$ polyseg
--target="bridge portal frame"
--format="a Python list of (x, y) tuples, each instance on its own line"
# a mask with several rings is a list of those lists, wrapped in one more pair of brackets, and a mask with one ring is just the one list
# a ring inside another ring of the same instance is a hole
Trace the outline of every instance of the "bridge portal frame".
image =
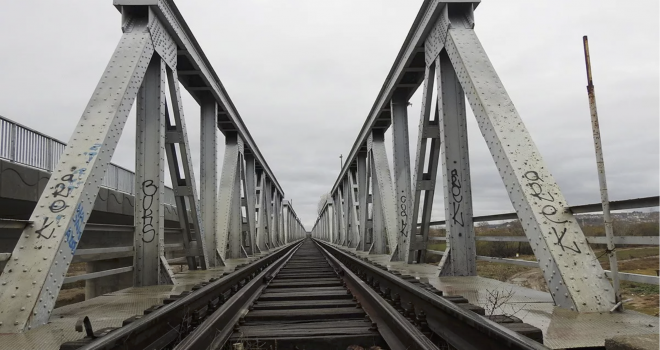
[[(448, 275), (473, 275), (476, 271), (476, 256), (472, 218), (472, 210), (464, 98), (469, 102), (527, 237), (533, 249), (555, 302), (558, 306), (581, 312), (608, 312), (615, 304), (614, 291), (604, 271), (596, 259), (558, 186), (546, 166), (474, 31), (474, 10), (480, 2), (475, 0), (440, 1), (425, 0), (403, 45), (330, 193), (333, 197), (358, 160), (358, 154), (367, 150), (369, 159), (367, 177), (372, 179), (373, 193), (374, 240), (378, 241), (383, 218), (397, 218), (397, 222), (385, 227), (388, 245), (376, 244), (370, 249), (374, 253), (390, 253), (392, 260), (401, 259), (401, 250), (408, 250), (407, 263), (422, 262), (427, 250), (430, 216), (440, 156), (442, 163), (448, 248), (441, 263), (440, 273)], [(404, 114), (400, 109), (401, 102), (409, 100), (421, 83), (425, 86), (413, 186), (413, 217), (415, 221), (404, 230), (395, 231), (392, 227), (403, 228), (399, 207), (390, 202), (391, 197), (398, 195), (405, 183), (397, 172), (405, 168), (405, 157), (394, 157), (396, 192), (392, 188), (387, 166), (386, 154), (380, 148), (380, 135), (390, 126), (394, 127), (393, 133), (395, 153), (405, 148), (396, 141), (403, 138), (399, 121)], [(438, 100), (435, 109), (432, 99), (433, 80), (437, 80)], [(421, 211), (422, 227), (418, 230), (417, 220)], [(452, 219), (457, 215), (463, 215), (460, 224)], [(424, 159), (430, 139), (429, 160)], [(430, 119), (432, 109), (436, 110), (436, 119)], [(457, 186), (461, 192), (454, 196)]]
[[(211, 203), (215, 200), (217, 181), (214, 174), (217, 154), (216, 129), (226, 134), (236, 133), (244, 141), (246, 153), (254, 156), (254, 169), (270, 187), (273, 201), (267, 200), (274, 212), (269, 218), (275, 243), (281, 219), (281, 202), (285, 194), (268, 166), (214, 71), (179, 11), (171, 0), (114, 0), (114, 5), (122, 15), (122, 36), (83, 114), (32, 215), (0, 277), (2, 285), (0, 323), (1, 333), (18, 333), (46, 323), (51, 313), (102, 182), (133, 103), (139, 94), (138, 131), (136, 142), (136, 188), (155, 181), (148, 192), (136, 191), (135, 266), (135, 285), (172, 283), (172, 273), (164, 256), (162, 208), (164, 155), (168, 159), (189, 268), (205, 268), (215, 265), (218, 251), (213, 234), (204, 230), (218, 227), (216, 210)], [(203, 197), (200, 211), (192, 167), (180, 93), (180, 83), (202, 107), (202, 139), (203, 159), (209, 162), (201, 174)], [(239, 189), (246, 197), (238, 203), (251, 209), (255, 195), (246, 188)], [(244, 165), (239, 176), (245, 186), (249, 186)], [(248, 213), (247, 225), (253, 225), (252, 213)], [(295, 221), (296, 231), (304, 231), (299, 221)], [(167, 98), (172, 102), (172, 114), (168, 113)], [(255, 246), (250, 233), (248, 247)], [(211, 237), (209, 246), (204, 242)]]

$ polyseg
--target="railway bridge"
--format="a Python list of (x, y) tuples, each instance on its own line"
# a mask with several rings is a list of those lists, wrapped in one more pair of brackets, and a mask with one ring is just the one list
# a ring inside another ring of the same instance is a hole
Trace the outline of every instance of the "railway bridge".
[[(336, 179), (322, 198), (314, 227), (305, 227), (230, 96), (173, 0), (113, 0), (120, 14), (122, 35), (67, 144), (4, 117), (0, 121), (0, 349), (353, 349), (376, 347), (391, 349), (491, 349), (600, 348), (615, 335), (658, 338), (658, 318), (627, 310), (619, 292), (619, 280), (658, 285), (658, 276), (617, 272), (616, 244), (658, 246), (658, 236), (585, 236), (575, 214), (605, 211), (606, 227), (610, 211), (658, 207), (658, 196), (609, 202), (605, 188), (603, 203), (569, 206), (474, 31), (478, 0), (424, 1)], [(466, 110), (468, 101), (516, 212), (485, 216), (473, 216)], [(534, 290), (477, 275), (477, 260), (540, 267), (548, 292)], [(478, 240), (525, 242), (531, 246), (536, 261), (478, 256)], [(110, 163), (135, 104), (135, 172)], [(525, 235), (514, 237), (476, 237), (474, 226), (477, 222), (519, 219)], [(182, 88), (199, 104), (200, 140), (190, 139), (183, 107)], [(418, 88), (423, 95), (416, 148), (409, 149), (408, 106)], [(85, 282), (85, 301), (60, 307), (55, 304), (64, 285)], [(603, 269), (591, 245), (606, 245), (611, 269)], [(432, 221), (434, 198), (444, 198), (444, 221)], [(71, 275), (70, 266), (86, 263), (86, 273)], [(445, 236), (431, 235), (434, 226), (444, 226)], [(199, 142), (200, 159), (193, 159), (193, 142)], [(224, 138), (224, 153), (220, 159), (218, 138)], [(445, 250), (432, 249), (435, 242), (445, 242)], [(439, 264), (426, 263), (432, 255), (439, 256)], [(591, 80), (592, 111), (597, 118)]]

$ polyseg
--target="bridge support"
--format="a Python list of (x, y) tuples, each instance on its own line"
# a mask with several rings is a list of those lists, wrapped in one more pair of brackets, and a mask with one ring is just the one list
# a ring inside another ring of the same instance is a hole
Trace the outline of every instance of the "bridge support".
[(357, 186), (359, 226), (359, 233), (358, 243), (356, 249), (360, 251), (364, 251), (369, 248), (366, 243), (368, 215), (368, 202), (369, 194), (367, 182), (367, 152), (362, 152), (358, 154), (357, 161)]
[[(473, 224), (468, 144), (465, 115), (465, 96), (469, 102), (523, 228), (538, 261), (555, 302), (559, 306), (581, 312), (607, 312), (616, 304), (613, 289), (562, 194), (537, 149), (474, 31), (474, 8), (479, 2), (466, 1), (425, 1), (388, 77), (330, 193), (339, 212), (338, 196), (346, 196), (345, 180), (357, 163), (358, 173), (363, 158), (359, 155), (367, 149), (366, 180), (362, 189), (361, 175), (358, 180), (360, 201), (360, 233), (365, 235), (364, 244), (357, 245), (375, 254), (392, 254), (392, 259), (421, 263), (426, 259), (430, 220), (440, 158), (442, 163), (447, 248), (441, 262), (440, 275), (471, 276), (476, 274), (476, 248)], [(413, 185), (414, 190), (410, 196), (407, 153), (406, 104), (421, 82), (423, 85), (422, 110)], [(394, 150), (394, 183), (393, 187), (382, 135), (389, 126), (393, 128)], [(373, 238), (369, 239), (368, 205), (368, 190), (372, 191)], [(437, 81), (438, 102), (433, 101), (434, 81)]]
[(209, 267), (221, 266), (223, 264), (222, 260), (218, 258), (216, 242), (217, 223), (216, 214), (217, 209), (216, 205), (218, 198), (218, 179), (217, 175), (218, 159), (218, 143), (217, 145), (218, 129), (217, 118), (218, 108), (217, 104), (211, 96), (206, 96), (200, 103), (201, 121), (200, 140), (201, 148), (200, 177), (200, 197), (202, 221), (203, 223), (206, 248), (206, 253), (209, 263)]
[[(611, 309), (615, 302), (613, 290), (600, 264), (594, 263), (595, 257), (578, 223), (570, 212), (566, 201), (538, 151), (473, 29), (474, 25), (472, 4), (446, 4), (425, 43), (427, 66), (434, 60), (441, 70), (443, 109), (453, 110), (454, 116), (461, 116), (460, 104), (449, 104), (447, 99), (460, 100), (460, 88), (464, 90), (514, 206), (542, 270), (556, 304), (562, 307), (582, 312), (601, 312)], [(461, 160), (458, 166), (462, 173), (457, 173), (455, 178), (469, 184), (466, 141), (462, 136), (462, 117), (452, 119), (443, 111), (443, 128), (459, 130), (458, 137), (445, 135), (446, 142), (455, 142), (446, 146), (444, 161)], [(450, 205), (459, 201), (454, 199), (453, 192), (448, 189), (444, 191), (453, 195), (446, 202)], [(445, 181), (447, 187), (453, 185), (450, 173)], [(469, 246), (464, 246), (465, 250), (460, 254), (469, 258)], [(456, 153), (448, 156), (448, 146)], [(454, 222), (450, 215), (446, 222)], [(452, 267), (454, 273), (463, 273)]]
[(348, 199), (349, 203), (348, 207), (349, 219), (349, 230), (348, 230), (350, 238), (348, 248), (356, 248), (360, 241), (358, 211), (359, 205), (357, 197), (358, 197), (358, 189), (355, 178), (357, 175), (355, 171), (351, 171), (348, 176), (347, 180), (349, 191)]
[[(136, 190), (134, 209), (134, 223), (135, 227), (134, 242), (135, 255), (133, 263), (133, 286), (146, 286), (173, 283), (173, 273), (164, 256), (164, 191), (165, 137), (166, 98), (165, 93), (166, 71), (165, 62), (155, 55), (151, 60), (138, 94), (137, 104), (136, 147), (136, 167), (135, 186)], [(97, 295), (97, 287), (89, 287), (86, 296), (91, 298)], [(97, 286), (103, 282), (93, 280), (90, 284)]]
[[(421, 205), (421, 225), (418, 229), (417, 225), (411, 227), (411, 237), (410, 252), (408, 256), (408, 263), (417, 263), (426, 261), (426, 244), (428, 237), (437, 176), (440, 147), (440, 138), (438, 125), (439, 119), (437, 106), (432, 99), (433, 85), (433, 79), (435, 72), (435, 65), (433, 64), (425, 68), (424, 80), (422, 89), (422, 104), (420, 116), (415, 171), (413, 180), (414, 192), (412, 216), (416, 222), (420, 214)], [(435, 111), (435, 117), (431, 118), (431, 111)], [(429, 147), (428, 160), (427, 156), (427, 147)]]
[(265, 252), (269, 251), (268, 240), (269, 235), (268, 230), (268, 207), (266, 204), (266, 193), (265, 189), (266, 179), (264, 171), (257, 171), (258, 183), (257, 191), (258, 205), (256, 209), (257, 219), (257, 228), (256, 237), (258, 248), (261, 252)]
[(183, 233), (183, 240), (189, 269), (197, 269), (198, 265), (205, 270), (209, 264), (206, 252), (203, 229), (198, 203), (197, 189), (193, 172), (189, 143), (188, 141), (177, 72), (168, 67), (166, 68), (174, 118), (170, 119), (166, 110), (166, 129), (165, 146), (178, 213), (179, 222)]
[(476, 266), (476, 246), (473, 222), (471, 186), (469, 163), (468, 141), (465, 102), (465, 96), (448, 57), (443, 51), (435, 60), (435, 64), (437, 72), (438, 96), (438, 106), (440, 113), (439, 129), (441, 148), (445, 210), (447, 247), (445, 251), (446, 256), (440, 269), (440, 275), (463, 276), (473, 276), (477, 275)]
[(405, 96), (397, 95), (392, 98), (390, 105), (392, 126), (393, 154), (394, 180), (395, 186), (394, 190), (396, 229), (396, 247), (391, 245), (390, 246), (392, 261), (408, 261), (409, 250), (411, 233), (413, 224), (416, 220), (411, 218), (411, 196), (410, 161), (409, 139), (408, 132), (408, 117), (407, 112), (408, 100)]
[(395, 215), (390, 215), (397, 212), (394, 197), (394, 192), (384, 141), (384, 134), (381, 129), (377, 129), (372, 132), (368, 142), (368, 147), (371, 157), (370, 171), (373, 194), (373, 248), (370, 253), (377, 254), (388, 254), (388, 248), (391, 250), (395, 249), (397, 243), (396, 234), (396, 220)]
[(219, 192), (218, 205), (218, 214), (219, 230), (217, 234), (217, 241), (218, 253), (222, 259), (231, 258), (239, 258), (243, 257), (242, 246), (242, 225), (240, 180), (241, 178), (240, 171), (241, 161), (243, 150), (243, 143), (240, 137), (235, 133), (226, 135), (225, 146), (225, 155), (223, 161)]
[(256, 202), (255, 175), (256, 177), (255, 168), (255, 157), (251, 154), (245, 154), (245, 174), (244, 178), (246, 206), (246, 219), (248, 228), (248, 239), (249, 245), (245, 248), (250, 256), (259, 253), (259, 249), (256, 240), (256, 219), (255, 221), (256, 210), (255, 206)]
[(47, 184), (30, 218), (33, 223), (24, 230), (0, 278), (2, 287), (0, 319), (0, 332), (5, 333), (21, 332), (47, 322), (78, 243), (93, 207), (102, 180), (128, 115), (154, 51), (150, 36), (147, 18), (136, 18), (126, 29), (100, 82), (97, 86), (66, 149)]

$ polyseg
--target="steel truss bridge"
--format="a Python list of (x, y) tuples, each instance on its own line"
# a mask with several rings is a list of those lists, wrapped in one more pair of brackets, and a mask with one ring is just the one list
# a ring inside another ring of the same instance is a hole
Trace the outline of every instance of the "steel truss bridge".
[[(586, 237), (573, 214), (603, 210), (600, 204), (570, 207), (541, 156), (474, 31), (476, 1), (425, 0), (329, 194), (324, 198), (314, 227), (307, 232), (195, 37), (172, 0), (113, 0), (121, 15), (123, 34), (67, 145), (7, 119), (0, 119), (0, 157), (11, 166), (41, 172), (46, 178), (28, 220), (2, 219), (0, 235), (14, 247), (0, 254), (0, 348), (97, 349), (309, 348), (328, 349), (375, 345), (392, 349), (492, 349), (499, 348), (534, 349), (602, 346), (613, 323), (629, 323), (628, 334), (658, 333), (658, 321), (630, 311), (614, 311), (622, 305), (609, 278), (658, 284), (657, 277), (605, 271), (595, 259), (590, 243), (658, 245), (658, 237)], [(544, 304), (546, 319), (487, 313), (478, 296), (495, 281), (476, 276), (476, 260), (497, 261), (541, 268), (550, 293), (519, 289), (524, 302)], [(485, 217), (473, 216), (466, 120), (467, 98), (516, 212)], [(185, 88), (199, 105), (202, 126), (200, 184), (196, 185), (180, 90)], [(137, 102), (136, 163), (135, 173), (109, 163), (133, 104)], [(476, 240), (528, 241), (538, 261), (499, 259), (476, 255)], [(130, 197), (132, 224), (93, 223), (92, 212), (99, 212), (99, 190)], [(526, 237), (475, 237), (474, 222), (519, 218)], [(85, 280), (88, 288), (104, 285), (104, 292), (88, 292), (89, 300), (57, 309), (54, 305), (63, 285)], [(423, 93), (417, 147), (409, 150), (407, 105), (419, 87)], [(613, 210), (658, 206), (658, 196), (610, 203)], [(431, 222), (433, 200), (441, 182), (446, 221)], [(588, 333), (568, 339), (557, 334), (579, 324), (594, 325)], [(81, 276), (66, 276), (70, 264), (85, 261), (93, 268)], [(384, 135), (389, 128), (393, 139), (393, 168), (389, 167)], [(218, 178), (218, 130), (226, 142), (221, 171)], [(431, 225), (445, 225), (446, 237), (429, 237)], [(443, 255), (439, 266), (424, 264), (428, 254)], [(447, 242), (445, 252), (428, 249), (434, 239)], [(130, 259), (129, 266), (114, 266), (113, 259)], [(165, 186), (166, 166), (171, 177), (172, 189)], [(129, 286), (119, 286), (120, 276), (128, 276)], [(175, 273), (174, 264), (188, 268)]]

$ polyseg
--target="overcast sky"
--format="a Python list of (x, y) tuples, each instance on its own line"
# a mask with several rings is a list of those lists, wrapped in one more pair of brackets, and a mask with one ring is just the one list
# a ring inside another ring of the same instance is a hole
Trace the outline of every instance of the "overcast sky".
[[(423, 0), (184, 0), (176, 3), (232, 99), (257, 144), (307, 229), (314, 225), (319, 197), (330, 190), (339, 172), (339, 154), (348, 154)], [(658, 0), (636, 1), (632, 7), (618, 1), (541, 1), (485, 0), (477, 9), (475, 30), (547, 164), (571, 205), (599, 202), (598, 182), (591, 133), (581, 36), (588, 34), (611, 200), (657, 195), (659, 190), (659, 41)], [(121, 36), (120, 15), (110, 0), (8, 1), (0, 12), (0, 114), (67, 142)], [(474, 209), (476, 215), (507, 212), (513, 209), (472, 113), (468, 112)], [(197, 178), (199, 174), (199, 107), (184, 91), (184, 108)], [(134, 170), (135, 115), (131, 116), (112, 161), (121, 166)], [(414, 163), (421, 95), (413, 96), (409, 109), (411, 158)], [(442, 196), (438, 193), (433, 218), (443, 219)]]

